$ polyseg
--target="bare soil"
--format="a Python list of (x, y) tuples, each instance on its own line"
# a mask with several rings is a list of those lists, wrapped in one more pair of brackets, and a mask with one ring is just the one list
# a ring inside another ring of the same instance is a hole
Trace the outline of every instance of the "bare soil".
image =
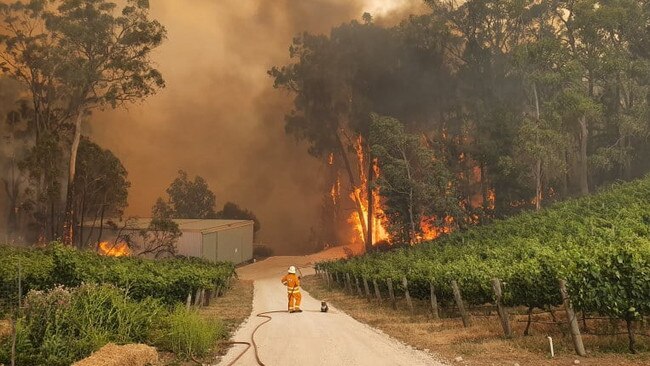
[[(303, 277), (303, 287), (315, 297), (325, 299), (357, 320), (376, 328), (401, 341), (417, 348), (439, 354), (451, 364), (488, 366), (497, 365), (572, 365), (576, 359), (581, 365), (606, 366), (635, 366), (650, 365), (650, 338), (637, 335), (637, 344), (640, 354), (634, 355), (627, 352), (628, 340), (626, 335), (608, 336), (593, 335), (612, 333), (612, 327), (621, 326), (602, 320), (587, 320), (589, 333), (583, 333), (583, 340), (588, 353), (588, 357), (579, 357), (575, 355), (569, 333), (565, 326), (556, 324), (548, 313), (535, 314), (529, 336), (523, 336), (527, 318), (524, 309), (520, 309), (522, 314), (511, 316), (511, 325), (515, 334), (513, 339), (504, 339), (499, 320), (494, 311), (489, 312), (482, 310), (472, 312), (472, 326), (464, 329), (460, 318), (444, 318), (455, 314), (443, 314), (443, 319), (434, 320), (425, 301), (415, 301), (415, 314), (409, 312), (403, 299), (398, 300), (398, 310), (393, 310), (385, 299), (382, 307), (374, 302), (369, 304), (365, 298), (345, 294), (344, 290), (333, 288), (329, 291), (326, 285), (318, 276)], [(547, 336), (552, 336), (556, 357), (550, 358)], [(559, 322), (564, 318), (564, 314), (560, 312), (555, 314)], [(648, 334), (650, 330), (646, 327), (638, 332)]]

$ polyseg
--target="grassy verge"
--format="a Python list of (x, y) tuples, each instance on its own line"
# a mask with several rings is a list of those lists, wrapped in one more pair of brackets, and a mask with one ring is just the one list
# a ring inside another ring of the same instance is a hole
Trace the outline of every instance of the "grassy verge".
[[(475, 312), (471, 328), (464, 328), (459, 318), (445, 318), (435, 321), (427, 309), (426, 302), (416, 301), (414, 315), (405, 310), (392, 310), (386, 301), (383, 306), (373, 304), (369, 305), (366, 300), (355, 296), (350, 296), (337, 289), (328, 290), (323, 282), (315, 276), (303, 277), (302, 286), (314, 297), (326, 300), (359, 321), (374, 327), (407, 344), (436, 353), (449, 360), (450, 364), (461, 364), (485, 366), (500, 365), (571, 365), (578, 357), (574, 355), (570, 336), (567, 330), (560, 326), (553, 324), (550, 316), (545, 314), (536, 315), (534, 320), (545, 323), (532, 323), (530, 336), (522, 336), (526, 323), (526, 315), (515, 315), (510, 319), (515, 335), (514, 339), (507, 340), (502, 337), (502, 331), (497, 317)], [(580, 358), (581, 365), (607, 366), (638, 366), (650, 364), (650, 338), (638, 337), (639, 349), (644, 351), (637, 355), (624, 354), (627, 348), (627, 339), (626, 335), (616, 336), (601, 336), (582, 334), (589, 355), (585, 358)], [(606, 333), (609, 323), (601, 321), (591, 320), (587, 324), (592, 333)], [(556, 357), (551, 359), (548, 354), (548, 344), (547, 335), (553, 337)], [(398, 304), (398, 309), (407, 309), (402, 299)], [(557, 313), (558, 320), (564, 319), (564, 314)], [(462, 362), (453, 361), (458, 357), (462, 357)]]
[[(199, 315), (206, 323), (217, 322), (223, 330), (220, 336), (221, 341), (227, 341), (244, 320), (248, 318), (252, 311), (253, 291), (253, 282), (246, 280), (237, 280), (232, 282), (232, 288), (227, 291), (223, 296), (212, 300), (210, 305), (199, 310)], [(211, 354), (196, 360), (209, 364), (214, 364), (218, 363), (220, 357), (231, 347), (223, 342), (216, 345)], [(177, 355), (169, 353), (161, 355), (164, 365), (174, 365), (183, 366), (196, 365), (196, 363), (180, 360)]]

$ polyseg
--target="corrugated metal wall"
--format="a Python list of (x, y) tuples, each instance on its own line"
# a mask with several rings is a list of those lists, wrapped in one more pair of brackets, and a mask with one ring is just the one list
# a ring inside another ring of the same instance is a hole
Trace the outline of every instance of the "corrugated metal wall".
[[(250, 225), (246, 225), (232, 228), (226, 228), (215, 232), (202, 234), (201, 232), (189, 231), (183, 231), (181, 236), (177, 242), (177, 253), (184, 256), (201, 257), (211, 261), (231, 261), (236, 264), (251, 260), (253, 255), (253, 225), (251, 221)], [(114, 241), (119, 231), (108, 229), (102, 230), (102, 241)], [(140, 246), (141, 240), (137, 230), (123, 230), (121, 234), (130, 234), (135, 244)], [(92, 241), (95, 242), (98, 234), (98, 228), (93, 233)], [(88, 230), (84, 230), (84, 236), (88, 238), (90, 231)], [(135, 249), (136, 253), (141, 249)]]
[(202, 256), (202, 234), (199, 232), (189, 232), (185, 231), (187, 232), (182, 232), (182, 236), (178, 239), (177, 246), (177, 253), (181, 255), (187, 256), (200, 257)]
[(203, 245), (202, 256), (203, 258), (213, 262), (217, 261), (217, 232), (203, 234)]
[(222, 230), (217, 232), (217, 260), (222, 261), (231, 261), (236, 264), (252, 259), (253, 227), (252, 224), (239, 227)]

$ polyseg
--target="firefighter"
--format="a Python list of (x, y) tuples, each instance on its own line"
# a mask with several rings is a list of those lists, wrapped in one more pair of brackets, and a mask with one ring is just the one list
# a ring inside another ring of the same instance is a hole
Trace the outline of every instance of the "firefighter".
[(300, 308), (301, 297), (300, 288), (300, 277), (296, 273), (296, 267), (291, 265), (288, 269), (288, 273), (281, 280), (283, 285), (287, 286), (288, 296), (288, 307), (289, 313), (302, 312)]

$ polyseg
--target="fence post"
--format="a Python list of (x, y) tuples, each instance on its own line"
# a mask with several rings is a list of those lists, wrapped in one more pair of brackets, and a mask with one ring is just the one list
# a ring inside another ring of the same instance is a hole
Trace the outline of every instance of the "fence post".
[(502, 301), (502, 292), (501, 281), (497, 278), (492, 278), (492, 285), (495, 296), (495, 301), (497, 306), (497, 310), (499, 315), (505, 336), (509, 338), (512, 337), (512, 332), (509, 320), (509, 315), (507, 310)]
[(371, 302), (372, 297), (370, 292), (368, 282), (366, 277), (364, 275), (363, 279), (363, 283), (365, 292), (367, 299), (368, 302)]
[(330, 279), (330, 275), (328, 271), (329, 270), (325, 270), (325, 277), (326, 283), (328, 290), (331, 289)]
[(186, 301), (186, 309), (189, 310), (191, 306), (192, 302), (192, 294), (191, 289), (188, 293)]
[(205, 289), (201, 289), (200, 291), (199, 298), (199, 307), (202, 307), (204, 304), (205, 293)]
[(438, 306), (437, 297), (435, 293), (435, 288), (432, 280), (429, 284), (430, 284), (430, 298), (431, 308), (434, 320), (435, 319), (439, 319), (439, 311)]
[(464, 327), (470, 327), (470, 320), (467, 312), (465, 308), (460, 290), (456, 280), (452, 280), (451, 283), (452, 288), (456, 304), (457, 304), (463, 323)]
[(205, 296), (203, 300), (203, 306), (210, 306), (210, 301), (212, 297), (212, 290), (210, 289), (205, 289)]
[(346, 290), (349, 295), (353, 295), (352, 285), (350, 275), (349, 273), (346, 273)]
[(357, 292), (360, 297), (362, 297), (364, 296), (360, 286), (360, 282), (357, 276), (355, 276), (355, 282), (357, 290)]
[(200, 303), (200, 299), (201, 289), (197, 288), (197, 290), (195, 291), (194, 300), (194, 304), (192, 304), (196, 307), (198, 307)]
[(376, 297), (379, 305), (382, 305), (382, 299), (378, 284), (377, 283), (376, 279), (373, 279), (373, 284)]
[(576, 353), (581, 356), (586, 356), (585, 348), (583, 344), (577, 319), (570, 300), (566, 286), (566, 280), (560, 278), (559, 282), (559, 286), (563, 302), (565, 309), (569, 322), (571, 335)]
[(392, 279), (390, 278), (387, 279), (387, 283), (389, 294), (389, 298), (390, 296), (392, 308), (396, 310), (397, 309), (396, 302), (394, 294), (393, 287)]
[(335, 272), (335, 278), (336, 284), (340, 286), (340, 284), (338, 272)]
[(408, 286), (408, 284), (406, 276), (403, 276), (402, 279), (402, 284), (404, 288), (406, 301), (410, 311), (412, 314), (414, 311), (414, 310), (409, 291)]

